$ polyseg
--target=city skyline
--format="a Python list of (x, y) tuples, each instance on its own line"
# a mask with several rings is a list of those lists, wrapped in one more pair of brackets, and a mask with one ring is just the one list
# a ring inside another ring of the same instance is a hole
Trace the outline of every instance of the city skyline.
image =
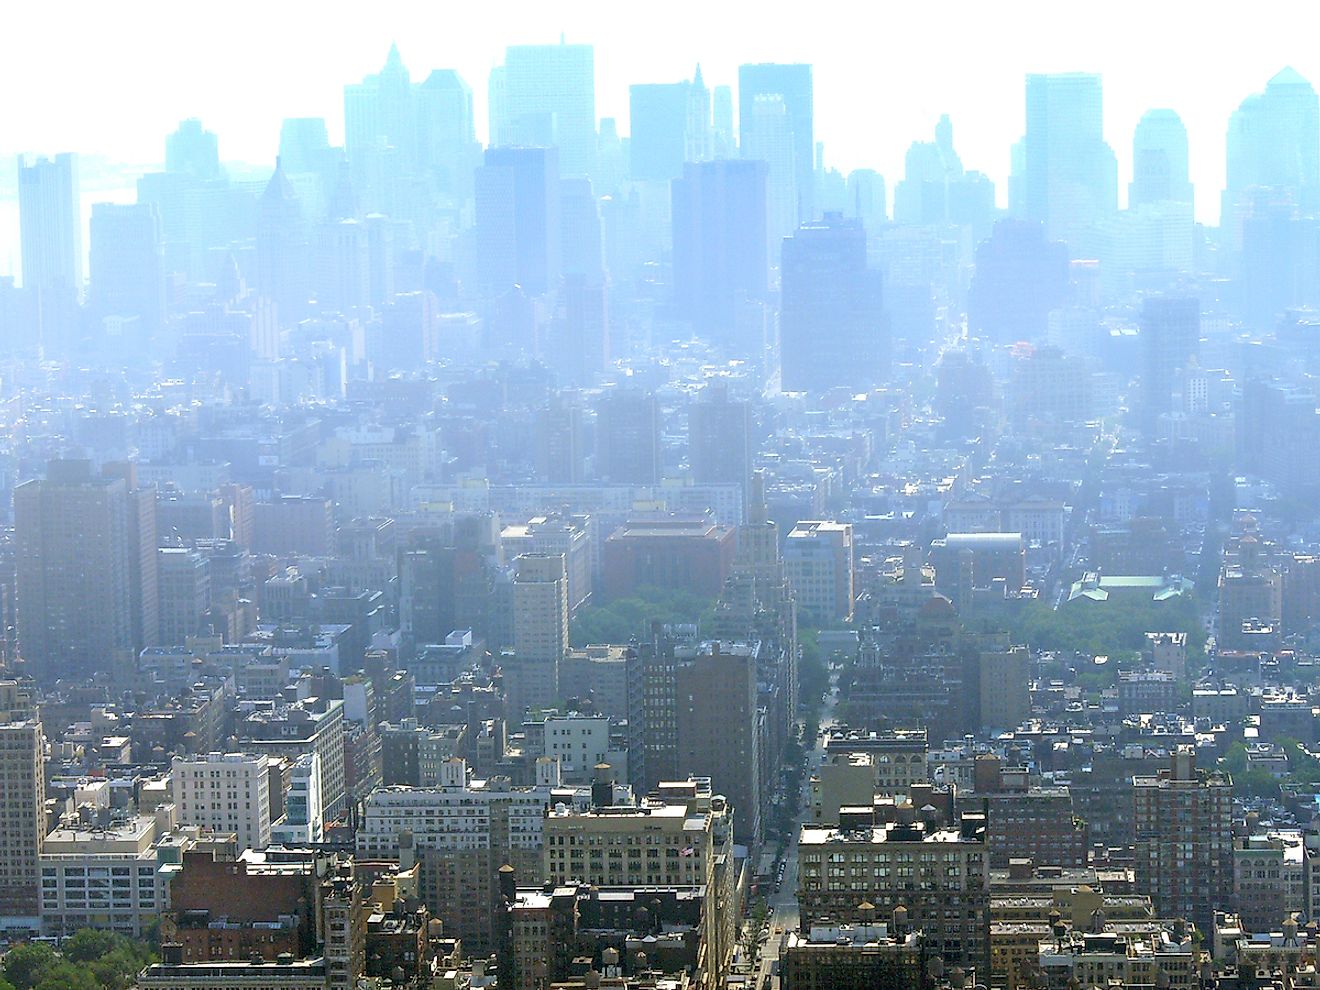
[[(699, 62), (709, 86), (736, 85), (738, 65), (759, 62), (805, 62), (814, 65), (816, 140), (824, 142), (826, 163), (846, 172), (868, 166), (896, 183), (907, 146), (948, 112), (968, 167), (990, 175), (1004, 206), (1011, 148), (1024, 132), (1023, 80), (1031, 72), (1098, 71), (1104, 78), (1104, 135), (1118, 155), (1120, 198), (1125, 201), (1135, 124), (1151, 108), (1173, 108), (1188, 127), (1192, 181), (1199, 187), (1198, 220), (1217, 220), (1229, 116), (1287, 64), (1309, 79), (1320, 77), (1320, 60), (1299, 32), (1278, 37), (1274, 29), (1298, 4), (1266, 3), (1250, 21), (1207, 22), (1186, 2), (1147, 7), (1121, 3), (1106, 19), (1077, 30), (1080, 5), (1022, 4), (1012, 26), (993, 10), (961, 2), (936, 11), (888, 11), (877, 34), (840, 30), (851, 11), (805, 21), (781, 3), (759, 8), (754, 22), (740, 6), (713, 12), (688, 3), (669, 8), (669, 17), (635, 31), (636, 11), (592, 3), (571, 6), (504, 4), (513, 17), (476, 17), (387, 3), (369, 21), (314, 17), (303, 3), (266, 9), (239, 2), (231, 17), (207, 25), (207, 48), (166, 44), (187, 26), (143, 15), (156, 28), (126, 34), (104, 10), (79, 10), (85, 29), (54, 53), (15, 46), (0, 59), (0, 88), (17, 94), (43, 76), (49, 81), (43, 101), (9, 101), (0, 154), (94, 152), (128, 164), (159, 161), (164, 137), (181, 118), (198, 117), (217, 134), (225, 161), (272, 165), (282, 118), (322, 115), (335, 144), (343, 138), (343, 86), (379, 70), (392, 43), (398, 43), (404, 63), (419, 80), (433, 68), (455, 68), (472, 87), (479, 140), (488, 139), (488, 78), (508, 45), (566, 40), (596, 47), (596, 118), (613, 117), (628, 134), (629, 84), (685, 80)], [(57, 2), (17, 11), (9, 38), (40, 37), (58, 27), (68, 8)], [(1216, 65), (1203, 55), (1199, 65), (1176, 57), (1190, 45), (1212, 52), (1232, 43), (1234, 56)], [(240, 50), (245, 65), (268, 66), (268, 71), (226, 75), (225, 59)], [(114, 114), (111, 107), (131, 100), (133, 115)], [(260, 14), (263, 30), (254, 33), (246, 13)], [(952, 14), (957, 36), (940, 38)], [(898, 38), (928, 39), (930, 44), (887, 43)]]

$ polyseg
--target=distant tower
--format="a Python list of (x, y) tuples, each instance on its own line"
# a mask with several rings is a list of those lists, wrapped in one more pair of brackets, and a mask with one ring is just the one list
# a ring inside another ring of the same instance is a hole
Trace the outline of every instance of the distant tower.
[(308, 238), (300, 203), (283, 170), (282, 163), (277, 159), (275, 171), (258, 203), (256, 277), (256, 290), (276, 303), (279, 320), (286, 326), (301, 319), (308, 305)]
[(735, 483), (742, 487), (745, 494), (750, 480), (753, 445), (751, 409), (748, 402), (729, 398), (727, 384), (720, 381), (705, 386), (698, 399), (689, 406), (689, 463), (694, 481), (700, 484), (713, 483)]
[[(754, 157), (748, 153), (749, 140), (754, 148), (759, 140), (756, 132), (761, 120), (754, 111), (759, 96), (778, 96), (782, 100), (793, 145), (793, 162), (798, 208), (796, 220), (802, 222), (815, 218), (815, 146), (812, 66), (805, 64), (748, 64), (739, 67), (739, 120), (741, 153), (743, 157)], [(765, 123), (778, 128), (778, 120), (765, 117)]]
[(1050, 238), (1066, 242), (1074, 255), (1087, 249), (1088, 240), (1097, 222), (1113, 214), (1117, 208), (1117, 170), (1115, 156), (1103, 137), (1102, 87), (1099, 75), (1069, 73), (1054, 75), (1028, 75), (1026, 82), (1026, 128), (1024, 158), (1024, 205), (1026, 218), (1044, 222)]
[(165, 169), (167, 173), (185, 174), (204, 181), (221, 178), (217, 136), (204, 128), (200, 120), (191, 118), (181, 122), (175, 131), (166, 138), (166, 154)]
[(597, 131), (594, 80), (594, 49), (589, 45), (561, 43), (557, 45), (525, 45), (506, 48), (505, 63), (492, 72), (490, 142), (492, 146), (532, 145), (557, 147), (560, 172), (569, 177), (596, 175)]
[(18, 163), (19, 209), (23, 286), (35, 296), (39, 309), (39, 329), (41, 342), (49, 354), (58, 354), (70, 347), (77, 332), (77, 305), (82, 289), (82, 251), (77, 164), (74, 154), (61, 154), (52, 159), (39, 158), (30, 164), (21, 156)]
[(557, 286), (561, 271), (561, 193), (557, 150), (549, 147), (494, 147), (486, 149), (484, 162), (475, 175), (477, 264), (482, 289), (491, 294), (500, 294), (519, 284), (528, 296), (544, 294)]
[(99, 316), (133, 316), (139, 319), (147, 337), (158, 332), (163, 322), (165, 305), (165, 274), (161, 226), (156, 207), (152, 203), (118, 204), (99, 203), (93, 206), (90, 228), (90, 277), (89, 306)]
[(1144, 416), (1143, 423), (1149, 434), (1156, 429), (1160, 415), (1171, 412), (1176, 377), (1192, 363), (1199, 351), (1200, 329), (1200, 309), (1198, 300), (1193, 298), (1147, 298), (1143, 306), (1141, 321), (1142, 379)]
[(662, 477), (660, 405), (654, 394), (635, 388), (620, 388), (603, 394), (598, 402), (596, 433), (596, 474), (604, 481), (618, 484), (657, 485)]
[(1155, 109), (1146, 112), (1138, 123), (1133, 140), (1133, 178), (1129, 188), (1129, 207), (1158, 202), (1193, 203), (1193, 188), (1189, 178), (1187, 133), (1182, 121), (1176, 112), (1166, 109)]
[(569, 602), (567, 573), (564, 554), (523, 554), (515, 560), (516, 573), (513, 589), (513, 635), (514, 657), (506, 661), (505, 684), (509, 700), (508, 707), (512, 719), (517, 723), (526, 707), (551, 705), (559, 700), (559, 665), (569, 645)]
[(879, 273), (866, 267), (866, 234), (860, 222), (829, 213), (822, 221), (804, 225), (784, 243), (780, 336), (782, 388), (789, 391), (822, 391), (835, 386), (872, 387), (882, 383), (888, 373), (889, 343)]

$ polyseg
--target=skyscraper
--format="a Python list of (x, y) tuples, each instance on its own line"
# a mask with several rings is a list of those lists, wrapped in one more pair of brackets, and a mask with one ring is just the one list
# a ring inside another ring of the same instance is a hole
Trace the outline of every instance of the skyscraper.
[(165, 308), (165, 279), (162, 237), (158, 213), (151, 203), (121, 204), (98, 203), (93, 206), (90, 227), (90, 276), (89, 303), (94, 312), (101, 316), (135, 316), (141, 321), (144, 332), (148, 336), (160, 330)]
[(88, 461), (52, 461), (45, 479), (28, 481), (15, 488), (15, 537), (17, 545), (17, 619), (20, 652), (37, 679), (78, 678), (107, 670), (116, 650), (136, 652), (157, 642), (157, 567), (154, 490), (137, 490), (130, 470), (118, 475), (108, 467), (100, 477), (94, 476)]
[(1133, 140), (1132, 182), (1129, 187), (1129, 207), (1159, 202), (1193, 203), (1193, 189), (1189, 179), (1187, 132), (1176, 111), (1165, 109), (1154, 109), (1146, 112), (1138, 123)]
[(0, 920), (6, 928), (38, 928), (40, 913), (40, 856), (47, 831), (45, 814), (44, 735), (37, 711), (26, 690), (13, 680), (0, 681), (0, 805), (5, 811), (5, 826), (0, 832)]
[(1096, 223), (1117, 210), (1117, 162), (1103, 135), (1102, 87), (1099, 75), (1076, 73), (1051, 75), (1029, 74), (1026, 80), (1026, 125), (1023, 185), (1025, 217), (1045, 222), (1049, 238), (1063, 240), (1075, 256), (1091, 247), (1088, 238)]
[(866, 233), (859, 220), (844, 219), (837, 214), (828, 214), (822, 221), (806, 224), (784, 242), (782, 269), (782, 296), (780, 321), (781, 387), (789, 391), (820, 391), (839, 385), (867, 387), (882, 383), (888, 369), (888, 335), (881, 291), (880, 273), (866, 268)]
[(258, 203), (256, 242), (256, 290), (275, 303), (279, 320), (287, 326), (302, 318), (308, 302), (308, 280), (310, 263), (307, 232), (301, 204), (283, 169), (281, 161), (277, 159), (276, 167)]
[(505, 64), (492, 71), (490, 101), (490, 145), (537, 145), (558, 147), (560, 172), (565, 176), (594, 176), (596, 164), (597, 138), (594, 81), (594, 51), (590, 45), (561, 43), (557, 45), (525, 45), (506, 48)]
[(438, 191), (463, 201), (471, 195), (473, 170), (481, 161), (481, 150), (475, 135), (472, 90), (464, 79), (454, 70), (434, 70), (414, 91), (417, 134), (417, 155), (419, 164), (433, 175)]
[(1304, 208), (1314, 209), (1320, 196), (1320, 102), (1311, 84), (1291, 67), (1287, 67), (1270, 79), (1263, 92), (1248, 96), (1230, 118), (1227, 136), (1227, 170), (1223, 222), (1242, 209), (1247, 194), (1254, 189), (1272, 189), (1287, 192), (1294, 203)]
[(389, 148), (395, 149), (407, 163), (412, 161), (416, 148), (416, 119), (413, 107), (413, 89), (410, 75), (400, 56), (397, 45), (392, 45), (382, 70), (376, 74), (366, 76), (360, 83), (347, 85), (344, 91), (345, 149), (357, 180), (362, 181), (368, 175), (370, 158)]
[(764, 300), (768, 286), (768, 256), (766, 198), (767, 168), (764, 162), (719, 160), (685, 165), (683, 177), (672, 183), (674, 284), (676, 308), (683, 317), (691, 321), (696, 331), (722, 343), (743, 346), (738, 333), (738, 312), (745, 302)]
[(767, 191), (766, 195), (768, 252), (772, 266), (778, 263), (783, 240), (797, 228), (802, 212), (796, 165), (797, 144), (793, 123), (783, 96), (779, 94), (759, 94), (750, 101), (750, 111), (753, 117), (741, 148), (742, 158), (763, 161), (767, 164)]
[(217, 136), (204, 128), (200, 120), (191, 118), (181, 122), (173, 133), (166, 138), (166, 155), (165, 168), (168, 173), (185, 174), (204, 181), (214, 180), (221, 177)]
[(30, 164), (21, 156), (18, 163), (19, 208), (23, 286), (37, 299), (40, 340), (48, 353), (59, 353), (71, 345), (77, 322), (76, 306), (82, 290), (82, 244), (76, 157), (71, 154), (61, 154), (52, 159), (39, 158)]
[(556, 287), (561, 269), (560, 183), (557, 150), (545, 147), (494, 147), (486, 149), (484, 162), (475, 175), (477, 266), (482, 289), (498, 295), (519, 284), (528, 295), (539, 295)]
[(673, 83), (635, 84), (630, 87), (630, 176), (633, 181), (667, 181), (680, 177), (687, 158), (688, 102), (690, 84), (686, 82)]
[(995, 224), (990, 236), (977, 247), (975, 271), (968, 296), (968, 325), (971, 332), (999, 342), (1040, 339), (1047, 332), (1049, 312), (1063, 304), (1068, 290), (1069, 264), (1066, 246), (1047, 237), (1042, 223), (1006, 218)]
[(559, 665), (569, 644), (569, 593), (564, 554), (523, 554), (515, 560), (516, 573), (513, 588), (513, 657), (504, 657), (505, 685), (510, 715), (517, 721), (527, 707), (549, 706), (559, 702)]
[(662, 471), (660, 409), (655, 395), (636, 388), (619, 388), (601, 395), (597, 409), (596, 440), (596, 474), (603, 480), (618, 484), (654, 485), (660, 482)]
[(699, 484), (712, 483), (735, 483), (746, 488), (750, 481), (753, 444), (751, 410), (747, 401), (730, 400), (725, 382), (715, 382), (705, 387), (697, 401), (690, 404), (688, 412), (689, 436), (688, 458), (693, 480)]
[(752, 157), (748, 152), (749, 140), (754, 149), (759, 139), (757, 129), (764, 124), (779, 126), (772, 118), (759, 121), (755, 109), (757, 96), (779, 96), (782, 100), (793, 142), (793, 163), (798, 206), (796, 220), (802, 222), (815, 218), (815, 145), (812, 66), (805, 64), (763, 64), (742, 65), (739, 69), (739, 117), (740, 145), (743, 157)]
[(1200, 332), (1200, 309), (1198, 300), (1193, 298), (1147, 298), (1144, 303), (1141, 318), (1142, 372), (1145, 415), (1143, 419), (1147, 430), (1154, 430), (1159, 416), (1172, 411), (1172, 401), (1178, 375), (1193, 362), (1199, 350)]
[(1170, 757), (1170, 766), (1156, 775), (1133, 778), (1136, 877), (1141, 889), (1150, 893), (1156, 917), (1189, 919), (1200, 929), (1213, 925), (1214, 913), (1232, 900), (1232, 781), (1221, 772), (1198, 770), (1192, 747), (1181, 747)]

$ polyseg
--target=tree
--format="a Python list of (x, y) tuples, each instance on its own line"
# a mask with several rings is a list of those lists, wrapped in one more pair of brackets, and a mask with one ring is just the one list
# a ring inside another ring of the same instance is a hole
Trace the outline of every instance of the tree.
[(32, 990), (59, 961), (58, 955), (49, 945), (42, 943), (26, 943), (11, 950), (3, 957), (3, 971), (5, 979), (17, 990)]
[(95, 929), (81, 929), (63, 943), (60, 950), (64, 958), (72, 962), (90, 962), (107, 955), (121, 945), (126, 940), (112, 932)]

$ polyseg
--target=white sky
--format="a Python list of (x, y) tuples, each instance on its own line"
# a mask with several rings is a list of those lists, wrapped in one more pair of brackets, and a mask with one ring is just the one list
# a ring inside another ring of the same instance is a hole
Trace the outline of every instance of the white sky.
[(1023, 75), (1030, 71), (1098, 71), (1104, 73), (1107, 138), (1116, 149), (1125, 190), (1134, 126), (1145, 109), (1164, 105), (1179, 111), (1188, 127), (1200, 217), (1216, 220), (1228, 114), (1286, 63), (1320, 83), (1320, 4), (1313, 0), (921, 0), (856, 2), (557, 0), (311, 2), (307, 0), (139, 1), (40, 0), (5, 4), (0, 22), (0, 152), (94, 151), (128, 162), (160, 161), (164, 136), (183, 117), (198, 116), (219, 135), (223, 159), (272, 162), (282, 117), (325, 116), (334, 140), (342, 133), (342, 85), (379, 69), (393, 40), (417, 81), (435, 67), (456, 67), (474, 89), (479, 137), (485, 133), (486, 76), (507, 43), (567, 40), (595, 44), (598, 115), (617, 117), (626, 133), (628, 83), (684, 79), (700, 60), (708, 84), (734, 83), (739, 62), (806, 61), (815, 66), (817, 139), (825, 141), (828, 162), (844, 170), (874, 166), (892, 183), (901, 176), (902, 154), (914, 138), (928, 139), (939, 113), (949, 112), (964, 165), (987, 172), (1003, 190), (1011, 146), (1023, 129)]

